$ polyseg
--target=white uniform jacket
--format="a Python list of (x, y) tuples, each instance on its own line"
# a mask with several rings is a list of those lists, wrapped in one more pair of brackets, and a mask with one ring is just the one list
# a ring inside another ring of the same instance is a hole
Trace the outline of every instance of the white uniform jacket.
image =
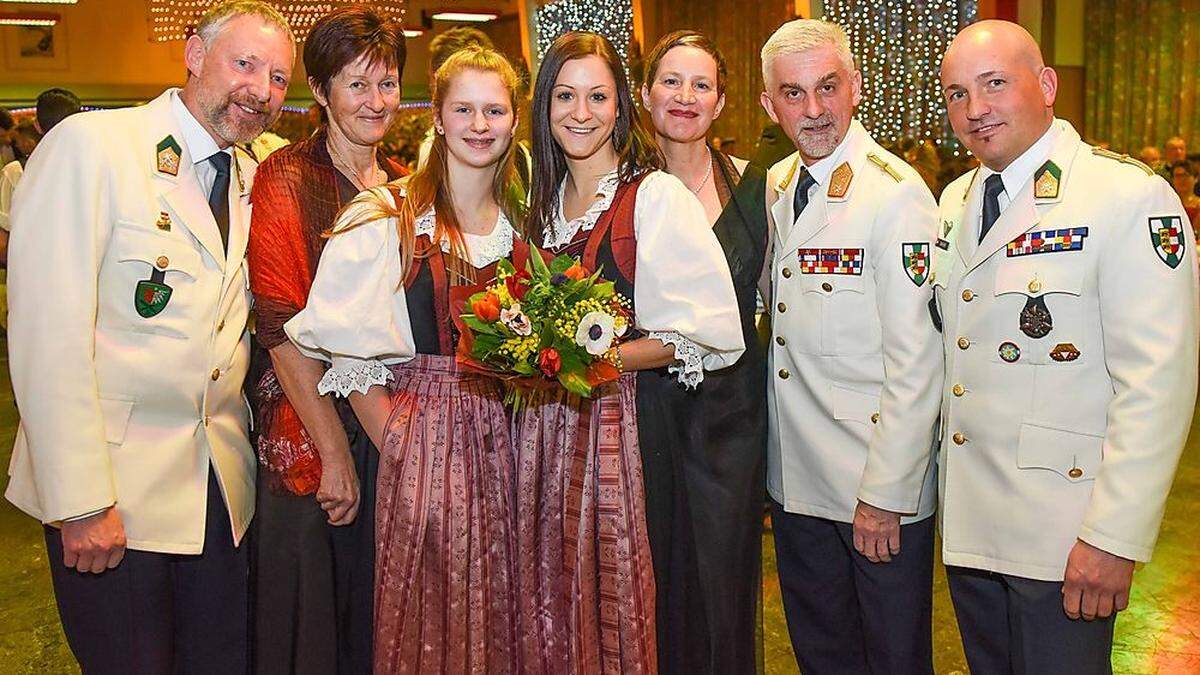
[[(224, 493), (236, 542), (242, 537), (254, 513), (255, 458), (248, 441), (248, 410), (241, 390), (248, 364), (247, 320), (249, 299), (244, 262), (250, 216), (249, 194), (254, 162), (239, 152), (230, 180), (229, 258), (171, 106), (171, 90), (143, 107), (85, 113), (67, 118), (47, 135), (30, 161), (16, 195), (9, 260), (11, 378), (22, 419), (13, 453), (7, 499), (46, 524), (117, 505), (131, 550), (194, 554), (203, 550), (208, 474), (211, 460)], [(157, 277), (170, 293), (151, 283)]]
[(939, 458), (943, 556), (945, 563), (1048, 581), (1062, 581), (1068, 553), (1078, 539), (1130, 560), (1149, 561), (1177, 462), (1189, 430), (1197, 387), (1197, 295), (1195, 242), (1180, 202), (1166, 182), (1127, 159), (1087, 146), (1068, 123), (1056, 120), (1047, 134), (1047, 163), (1035, 157), (1036, 172), (1006, 189), (1012, 200), (980, 244), (978, 237), (984, 181), (973, 170), (948, 186), (941, 197), (941, 248), (935, 248), (933, 283), (942, 321), (946, 361), (942, 442)]
[(928, 317), (930, 253), (936, 232), (936, 202), (916, 171), (877, 144), (856, 120), (837, 149), (811, 168), (818, 184), (811, 189), (809, 205), (795, 221), (792, 200), (801, 174), (796, 154), (775, 165), (768, 180), (773, 239), (769, 406), (768, 488), (773, 498), (791, 512), (851, 523), (858, 500), (904, 515), (905, 524), (931, 515), (936, 501), (933, 455), (943, 370), (939, 338)]

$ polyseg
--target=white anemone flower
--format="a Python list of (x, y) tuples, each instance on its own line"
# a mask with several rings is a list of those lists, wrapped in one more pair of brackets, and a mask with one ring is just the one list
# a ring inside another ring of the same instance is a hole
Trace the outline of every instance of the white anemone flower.
[(607, 313), (594, 311), (588, 313), (581, 319), (575, 335), (576, 344), (584, 347), (588, 353), (594, 356), (601, 356), (610, 349), (616, 336), (615, 327), (615, 318)]
[(514, 303), (511, 307), (501, 310), (500, 319), (502, 323), (519, 336), (529, 336), (532, 332), (532, 327), (528, 316), (523, 313), (519, 303)]

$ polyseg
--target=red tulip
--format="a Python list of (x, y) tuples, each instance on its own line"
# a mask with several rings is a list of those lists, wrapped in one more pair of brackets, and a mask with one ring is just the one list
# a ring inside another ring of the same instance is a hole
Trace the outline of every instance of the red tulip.
[(524, 270), (520, 270), (504, 279), (509, 295), (518, 302), (522, 301), (526, 294), (529, 288), (528, 283), (522, 283), (528, 281), (531, 277), (529, 273)]
[(472, 311), (477, 318), (485, 322), (494, 322), (499, 318), (500, 312), (500, 301), (498, 296), (494, 293), (489, 291), (483, 298), (472, 302)]
[(541, 350), (539, 354), (538, 363), (540, 369), (547, 378), (552, 378), (556, 376), (561, 369), (561, 358), (558, 352), (553, 348), (548, 347)]

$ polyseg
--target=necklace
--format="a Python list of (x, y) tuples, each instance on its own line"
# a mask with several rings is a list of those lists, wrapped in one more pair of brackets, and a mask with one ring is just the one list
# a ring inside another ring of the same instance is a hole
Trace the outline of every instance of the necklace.
[(708, 156), (707, 170), (704, 177), (698, 186), (690, 191), (698, 195), (699, 191), (706, 185), (712, 176), (713, 168), (713, 161), (711, 148), (709, 149)]
[(331, 152), (331, 156), (336, 166), (342, 168), (351, 182), (360, 192), (364, 192), (369, 188), (380, 183), (377, 180), (379, 170), (373, 161), (367, 179), (363, 179), (343, 158), (333, 142), (327, 142), (327, 147)]

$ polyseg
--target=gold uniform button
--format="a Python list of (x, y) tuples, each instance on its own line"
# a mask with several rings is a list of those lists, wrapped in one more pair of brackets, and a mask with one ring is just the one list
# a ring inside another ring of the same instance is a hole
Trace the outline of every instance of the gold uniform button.
[(156, 266), (160, 269), (165, 269), (169, 264), (169, 258), (166, 256), (159, 256), (156, 260)]
[(959, 397), (963, 396), (965, 393), (965, 388), (960, 384), (955, 384), (952, 388), (952, 392), (954, 396)]
[(781, 369), (778, 373), (780, 378), (785, 380), (789, 378), (791, 373), (786, 369)]
[(215, 369), (212, 371), (211, 378), (213, 381), (217, 381), (220, 377), (220, 369)]
[(782, 346), (786, 345), (786, 340), (785, 338), (781, 336), (777, 336), (775, 339), (776, 343), (780, 346)]
[(880, 416), (878, 412), (872, 414), (870, 419), (873, 424), (877, 424), (880, 418)]
[(827, 282), (823, 283), (821, 287), (823, 291), (828, 292), (832, 292), (833, 288), (831, 284)]
[(962, 350), (968, 349), (971, 343), (970, 340), (965, 337), (959, 337), (957, 341), (957, 346)]
[(1041, 291), (1042, 287), (1041, 281), (1035, 278), (1028, 283), (1028, 289), (1030, 293), (1038, 293)]
[(957, 445), (964, 445), (967, 439), (961, 432), (956, 432), (952, 437), (953, 442)]
[(786, 311), (786, 304), (780, 301), (777, 305), (777, 311), (781, 313), (787, 312)]
[(1068, 475), (1070, 478), (1075, 479), (1082, 477), (1084, 472), (1080, 468), (1076, 467), (1069, 470)]
[(962, 292), (962, 299), (967, 302), (971, 302), (974, 299), (975, 295), (971, 289), (967, 289)]
[(784, 267), (781, 273), (784, 278), (791, 278), (793, 272), (789, 269), (791, 268)]

